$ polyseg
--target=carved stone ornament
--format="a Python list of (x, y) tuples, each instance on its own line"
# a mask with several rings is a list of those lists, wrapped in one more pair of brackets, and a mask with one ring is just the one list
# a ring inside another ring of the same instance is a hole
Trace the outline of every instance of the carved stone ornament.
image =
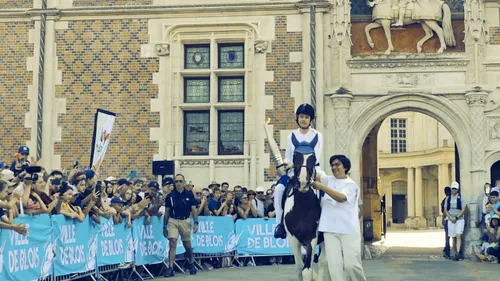
[(494, 139), (500, 139), (500, 120), (498, 120), (494, 123), (493, 123), (490, 129), (491, 134), (491, 138)]
[(488, 94), (485, 92), (470, 92), (465, 95), (466, 101), (469, 106), (486, 106)]
[(242, 165), (244, 164), (244, 160), (216, 160), (215, 163), (215, 165)]
[(269, 46), (269, 42), (264, 40), (258, 40), (254, 42), (255, 53), (264, 53), (268, 50)]
[(486, 37), (487, 32), (484, 25), (485, 21), (485, 16), (484, 1), (478, 0), (464, 0), (464, 11), (465, 31), (466, 35), (465, 36), (465, 40), (472, 38), (477, 42), (482, 36)]
[(338, 1), (333, 1), (332, 6), (331, 12), (333, 16), (332, 29), (332, 34), (330, 38), (335, 38), (340, 46), (345, 39), (349, 40), (348, 41), (350, 47), (352, 44), (350, 31), (351, 29), (351, 4), (349, 0), (336, 0)]
[(170, 53), (170, 45), (165, 43), (155, 44), (155, 51), (156, 55), (161, 56), (168, 56)]
[(350, 103), (353, 98), (353, 96), (349, 93), (341, 94), (337, 94), (337, 93), (330, 96), (331, 101), (335, 109), (336, 108), (347, 108), (347, 110), (350, 106)]
[(408, 60), (394, 61), (360, 60), (352, 60), (348, 62), (348, 66), (353, 69), (378, 69), (383, 68), (387, 69), (404, 68), (461, 68), (465, 67), (470, 63), (466, 60), (452, 60), (434, 60), (422, 61)]
[(182, 160), (184, 161), (180, 161), (180, 165), (183, 166), (208, 166), (209, 164), (209, 160)]

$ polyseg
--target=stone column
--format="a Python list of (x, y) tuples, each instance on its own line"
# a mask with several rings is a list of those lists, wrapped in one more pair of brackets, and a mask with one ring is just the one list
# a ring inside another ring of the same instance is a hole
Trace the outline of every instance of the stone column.
[(416, 217), (422, 218), (423, 216), (423, 197), (422, 176), (422, 167), (416, 167), (415, 170), (415, 213)]
[(407, 167), (407, 206), (408, 212), (407, 214), (408, 218), (416, 217), (415, 216), (415, 198), (414, 177), (414, 169), (413, 167), (409, 167), (408, 169)]
[(471, 130), (472, 162), (472, 166), (473, 170), (484, 170), (485, 150), (485, 145), (487, 138), (487, 127), (484, 111), (487, 102), (488, 92), (479, 87), (475, 87), (475, 88), (467, 92), (465, 96), (467, 104), (469, 105), (469, 117)]
[(446, 186), (450, 186), (451, 182), (449, 180), (448, 164), (439, 164), (438, 167), (438, 185), (439, 203), (438, 201), (439, 205), (445, 197), (444, 189)]
[(335, 124), (336, 153), (347, 155), (349, 148), (349, 113), (350, 103), (353, 97), (349, 92), (341, 92), (337, 91), (337, 92), (331, 95), (330, 97), (334, 108)]

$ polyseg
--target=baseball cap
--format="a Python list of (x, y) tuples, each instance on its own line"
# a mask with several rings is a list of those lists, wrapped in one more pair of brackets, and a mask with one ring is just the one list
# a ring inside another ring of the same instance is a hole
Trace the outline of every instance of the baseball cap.
[(117, 183), (119, 187), (120, 186), (122, 185), (126, 184), (124, 185), (129, 185), (131, 184), (127, 179), (123, 178), (121, 179), (119, 179)]
[(26, 146), (20, 146), (18, 150), (18, 153), (21, 154), (29, 154), (30, 152), (28, 147)]
[(159, 184), (157, 182), (153, 181), (151, 181), (148, 185), (149, 188), (159, 189)]
[(492, 191), (490, 194), (490, 196), (497, 196), (498, 197), (499, 196), (499, 192), (497, 191)]
[(165, 186), (170, 184), (174, 184), (174, 182), (173, 178), (169, 177), (167, 177), (163, 179), (162, 182), (162, 186)]
[(111, 182), (112, 181), (116, 181), (116, 178), (111, 176), (107, 177), (105, 181)]
[(111, 204), (116, 203), (121, 204), (125, 204), (125, 202), (119, 197), (115, 197), (111, 199)]
[(264, 188), (262, 187), (257, 187), (256, 190), (256, 192), (265, 192)]
[(93, 178), (95, 174), (93, 170), (87, 170), (85, 171), (86, 179), (91, 179)]
[(0, 162), (0, 169), (6, 168), (7, 166), (8, 165), (4, 162)]
[(455, 189), (459, 190), (460, 188), (459, 187), (459, 183), (457, 182), (452, 182), (451, 187), (451, 189)]

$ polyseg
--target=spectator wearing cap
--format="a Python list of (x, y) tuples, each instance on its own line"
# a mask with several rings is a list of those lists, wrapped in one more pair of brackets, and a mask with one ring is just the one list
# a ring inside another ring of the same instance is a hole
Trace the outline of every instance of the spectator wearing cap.
[(8, 167), (6, 163), (4, 162), (0, 162), (0, 171), (7, 169), (8, 169)]
[(130, 212), (127, 210), (126, 203), (119, 197), (115, 197), (111, 199), (111, 208), (115, 209), (116, 213), (113, 216), (113, 220), (115, 224), (121, 223), (123, 217), (126, 217), (127, 221), (126, 223), (128, 227), (132, 227), (132, 221)]
[(487, 213), (485, 217), (486, 222), (489, 223), (491, 216), (492, 218), (495, 214), (500, 216), (500, 207), (499, 192), (495, 190), (496, 191), (492, 191), (489, 195), (489, 202), (486, 206), (486, 211)]
[(169, 194), (174, 188), (174, 182), (173, 178), (169, 177), (164, 177), (162, 181), (162, 188), (161, 193), (165, 196)]
[(147, 210), (147, 213), (151, 216), (161, 216), (164, 214), (159, 211), (163, 204), (162, 204), (159, 184), (155, 181), (151, 181), (148, 185), (148, 189), (146, 194), (145, 192), (145, 199), (150, 199), (151, 201)]
[(448, 235), (453, 239), (456, 252), (454, 260), (457, 261), (463, 259), (462, 250), (462, 235), (464, 230), (465, 224), (464, 214), (467, 206), (462, 200), (461, 196), (459, 193), (459, 182), (452, 182), (451, 187), (451, 195), (447, 197), (444, 210), (445, 214), (448, 219)]
[(208, 186), (208, 187), (210, 190), (213, 195), (214, 188), (220, 188), (220, 184), (215, 181), (212, 181)]
[(165, 277), (173, 277), (175, 274), (173, 268), (176, 254), (177, 244), (177, 240), (180, 234), (185, 249), (189, 264), (188, 267), (191, 275), (196, 274), (197, 271), (194, 265), (193, 250), (191, 243), (191, 225), (190, 216), (193, 215), (194, 224), (193, 227), (193, 233), (198, 232), (198, 218), (196, 206), (197, 204), (192, 192), (185, 190), (186, 181), (184, 176), (181, 174), (175, 175), (175, 183), (176, 187), (174, 191), (167, 195), (165, 202), (166, 209), (164, 219), (164, 236), (168, 238), (169, 242), (169, 267), (167, 270)]
[(202, 190), (200, 187), (194, 186), (192, 192), (196, 200), (197, 206), (196, 204), (197, 215), (200, 216), (206, 216), (210, 214), (210, 212), (208, 208), (207, 197), (203, 196)]
[(30, 162), (28, 160), (29, 154), (30, 156), (30, 151), (28, 147), (26, 146), (20, 146), (18, 150), (18, 153), (14, 154), (17, 159), (13, 161), (11, 165), (10, 170), (13, 171), (15, 176), (19, 175), (20, 173), (24, 171), (30, 166)]
[(257, 186), (255, 194), (256, 192), (255, 198), (251, 201), (257, 211), (258, 217), (263, 218), (265, 217), (265, 189), (262, 187), (258, 187)]

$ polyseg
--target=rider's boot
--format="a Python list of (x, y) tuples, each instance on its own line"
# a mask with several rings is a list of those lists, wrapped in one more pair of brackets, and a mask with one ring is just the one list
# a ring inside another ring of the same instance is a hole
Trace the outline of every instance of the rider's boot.
[(288, 175), (283, 175), (278, 182), (275, 189), (274, 198), (274, 205), (276, 212), (276, 219), (277, 225), (275, 229), (274, 236), (277, 240), (279, 238), (281, 239), (285, 239), (286, 237), (286, 231), (282, 219), (283, 221), (283, 209), (282, 200), (289, 177)]
[(286, 239), (286, 231), (283, 223), (279, 223), (276, 227), (275, 229), (274, 236), (277, 239)]

